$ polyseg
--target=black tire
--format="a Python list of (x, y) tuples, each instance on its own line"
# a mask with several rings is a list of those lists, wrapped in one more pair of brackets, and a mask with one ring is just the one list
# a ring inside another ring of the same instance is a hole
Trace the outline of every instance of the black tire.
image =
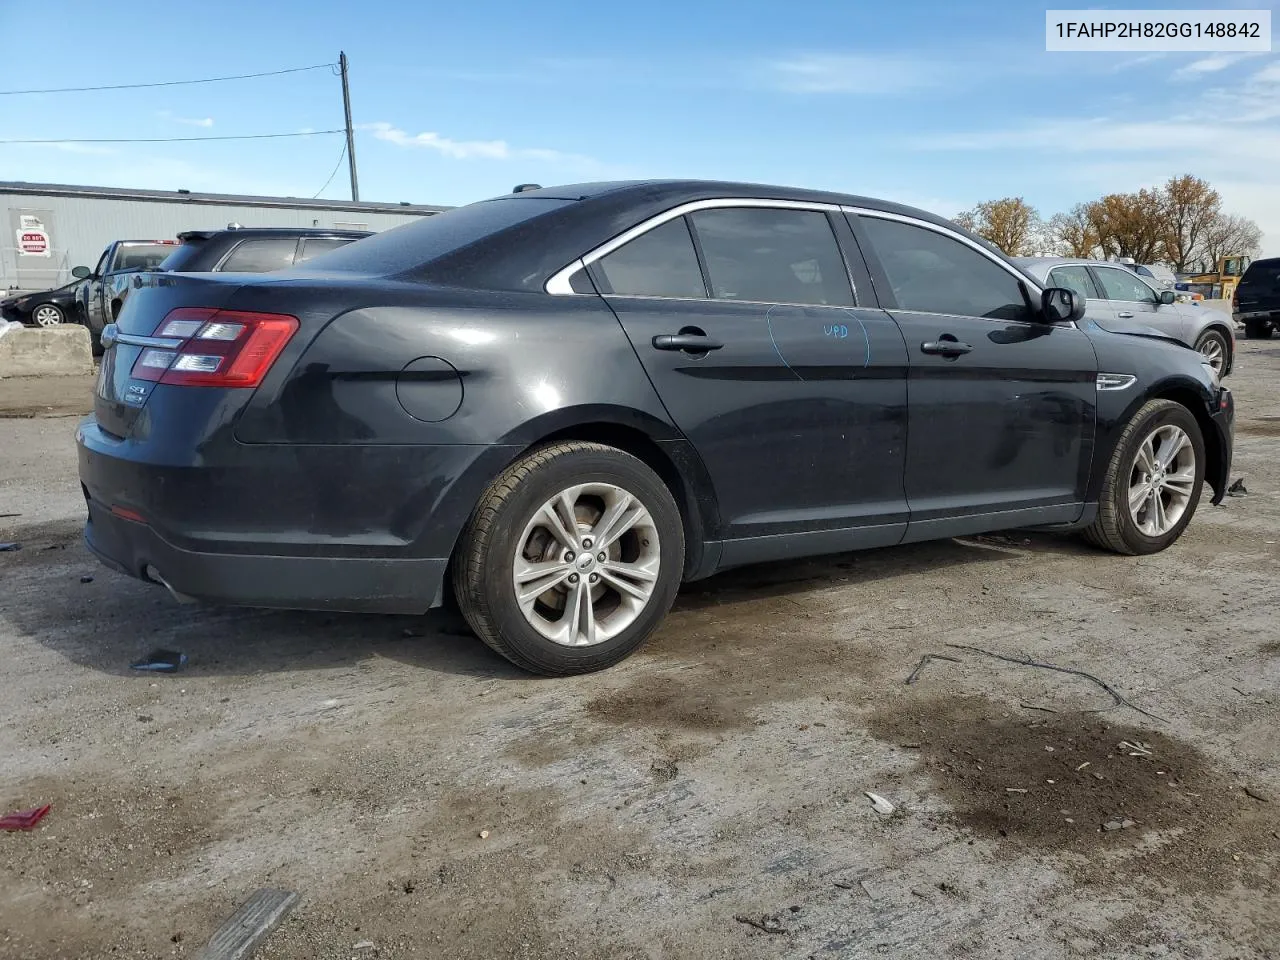
[(1195, 349), (1203, 355), (1205, 351), (1206, 344), (1213, 342), (1217, 344), (1222, 361), (1222, 367), (1218, 372), (1219, 378), (1224, 377), (1230, 372), (1232, 364), (1232, 358), (1227, 338), (1220, 331), (1211, 329), (1205, 331), (1196, 342)]
[(1267, 320), (1246, 320), (1244, 324), (1246, 337), (1250, 339), (1267, 339), (1271, 337), (1273, 329), (1271, 322)]
[[(1202, 492), (1205, 472), (1205, 445), (1200, 427), (1193, 414), (1182, 405), (1170, 400), (1151, 400), (1141, 407), (1125, 428), (1114, 450), (1105, 475), (1099, 500), (1099, 512), (1094, 522), (1083, 531), (1083, 536), (1095, 546), (1125, 555), (1148, 555), (1164, 550), (1179, 538), (1195, 513)], [(1191, 441), (1195, 456), (1194, 484), (1187, 506), (1178, 522), (1165, 534), (1153, 537), (1141, 532), (1130, 511), (1128, 501), (1131, 479), (1140, 445), (1160, 427), (1173, 424), (1183, 429)]]
[[(658, 627), (674, 601), (681, 582), (684, 560), (683, 526), (678, 507), (664, 482), (642, 461), (622, 451), (596, 443), (568, 442), (536, 449), (506, 469), (486, 490), (460, 539), (453, 563), (453, 587), (462, 615), (477, 635), (492, 649), (526, 671), (548, 676), (580, 674), (608, 668), (634, 653)], [(650, 598), (635, 620), (613, 637), (591, 646), (566, 646), (547, 639), (530, 624), (518, 606), (511, 570), (526, 525), (545, 502), (572, 485), (593, 482), (613, 484), (638, 498), (651, 515), (659, 538), (658, 551), (659, 572)]]

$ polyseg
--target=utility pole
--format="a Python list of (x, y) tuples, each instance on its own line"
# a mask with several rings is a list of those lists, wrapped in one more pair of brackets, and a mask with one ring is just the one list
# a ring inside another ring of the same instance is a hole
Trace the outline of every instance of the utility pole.
[(359, 200), (359, 193), (356, 162), (354, 147), (354, 140), (348, 81), (348, 69), (349, 63), (344, 51), (340, 53), (339, 63), (344, 106), (346, 138), (351, 192), (351, 198), (354, 202)]

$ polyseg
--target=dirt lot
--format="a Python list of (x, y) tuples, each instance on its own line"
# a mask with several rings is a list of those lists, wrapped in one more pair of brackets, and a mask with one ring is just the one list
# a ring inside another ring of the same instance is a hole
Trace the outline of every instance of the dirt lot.
[[(1180, 545), (1158, 557), (1125, 560), (1040, 534), (945, 542), (742, 571), (685, 589), (664, 631), (635, 659), (596, 677), (551, 681), (521, 676), (448, 621), (203, 609), (178, 606), (161, 591), (102, 570), (82, 548), (72, 436), (81, 383), (38, 398), (19, 383), (0, 383), (0, 404), (25, 416), (0, 420), (0, 514), (0, 540), (21, 540), (22, 551), (0, 554), (0, 645), (4, 686), (0, 744), (0, 808), (54, 805), (36, 832), (0, 835), (0, 958), (189, 957), (250, 892), (265, 885), (300, 891), (303, 900), (259, 954), (263, 958), (1105, 957), (1280, 958), (1280, 586), (1280, 342), (1241, 343), (1237, 469), (1250, 493), (1201, 510)], [(126, 665), (152, 647), (180, 647), (190, 667), (173, 677), (133, 674)], [(1123, 705), (1091, 677), (1020, 664), (971, 649), (1082, 670), (1115, 689)], [(879, 815), (863, 791), (885, 796), (897, 810)]]

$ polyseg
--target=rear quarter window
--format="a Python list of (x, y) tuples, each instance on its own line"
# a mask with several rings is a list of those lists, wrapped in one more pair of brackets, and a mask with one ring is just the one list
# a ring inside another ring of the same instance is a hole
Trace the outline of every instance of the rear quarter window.
[(1267, 260), (1265, 261), (1255, 261), (1244, 274), (1241, 281), (1241, 286), (1256, 287), (1263, 290), (1280, 288), (1280, 260)]

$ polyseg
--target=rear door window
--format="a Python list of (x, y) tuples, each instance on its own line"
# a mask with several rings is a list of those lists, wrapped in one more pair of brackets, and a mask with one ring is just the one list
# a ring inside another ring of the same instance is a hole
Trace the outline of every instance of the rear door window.
[(296, 262), (301, 263), (320, 255), (335, 250), (353, 241), (343, 238), (305, 238), (302, 243), (302, 249)]
[(595, 266), (606, 286), (606, 291), (617, 295), (690, 299), (706, 298), (707, 292), (686, 218), (678, 217), (649, 230), (605, 256)]
[(849, 276), (834, 233), (825, 212), (745, 207), (702, 210), (689, 215), (705, 260), (711, 293), (715, 298), (757, 302), (854, 307), (855, 302)]
[(1066, 288), (1086, 299), (1099, 299), (1100, 295), (1087, 268), (1083, 265), (1058, 266), (1050, 272), (1048, 279), (1050, 286)]
[(1128, 270), (1116, 268), (1096, 267), (1095, 271), (1107, 299), (1118, 301), (1133, 302), (1154, 303), (1157, 297), (1152, 288)]
[(1247, 287), (1261, 292), (1268, 291), (1280, 291), (1280, 260), (1255, 261), (1245, 273), (1241, 281), (1241, 287)]
[(987, 256), (954, 238), (924, 227), (892, 220), (863, 216), (860, 221), (886, 273), (898, 306), (904, 310), (992, 319), (1026, 321), (1032, 318), (1022, 285), (1014, 275)]
[(237, 246), (219, 269), (224, 272), (243, 272), (247, 273), (268, 272), (286, 268), (293, 264), (298, 240), (290, 238), (270, 238), (244, 241)]

